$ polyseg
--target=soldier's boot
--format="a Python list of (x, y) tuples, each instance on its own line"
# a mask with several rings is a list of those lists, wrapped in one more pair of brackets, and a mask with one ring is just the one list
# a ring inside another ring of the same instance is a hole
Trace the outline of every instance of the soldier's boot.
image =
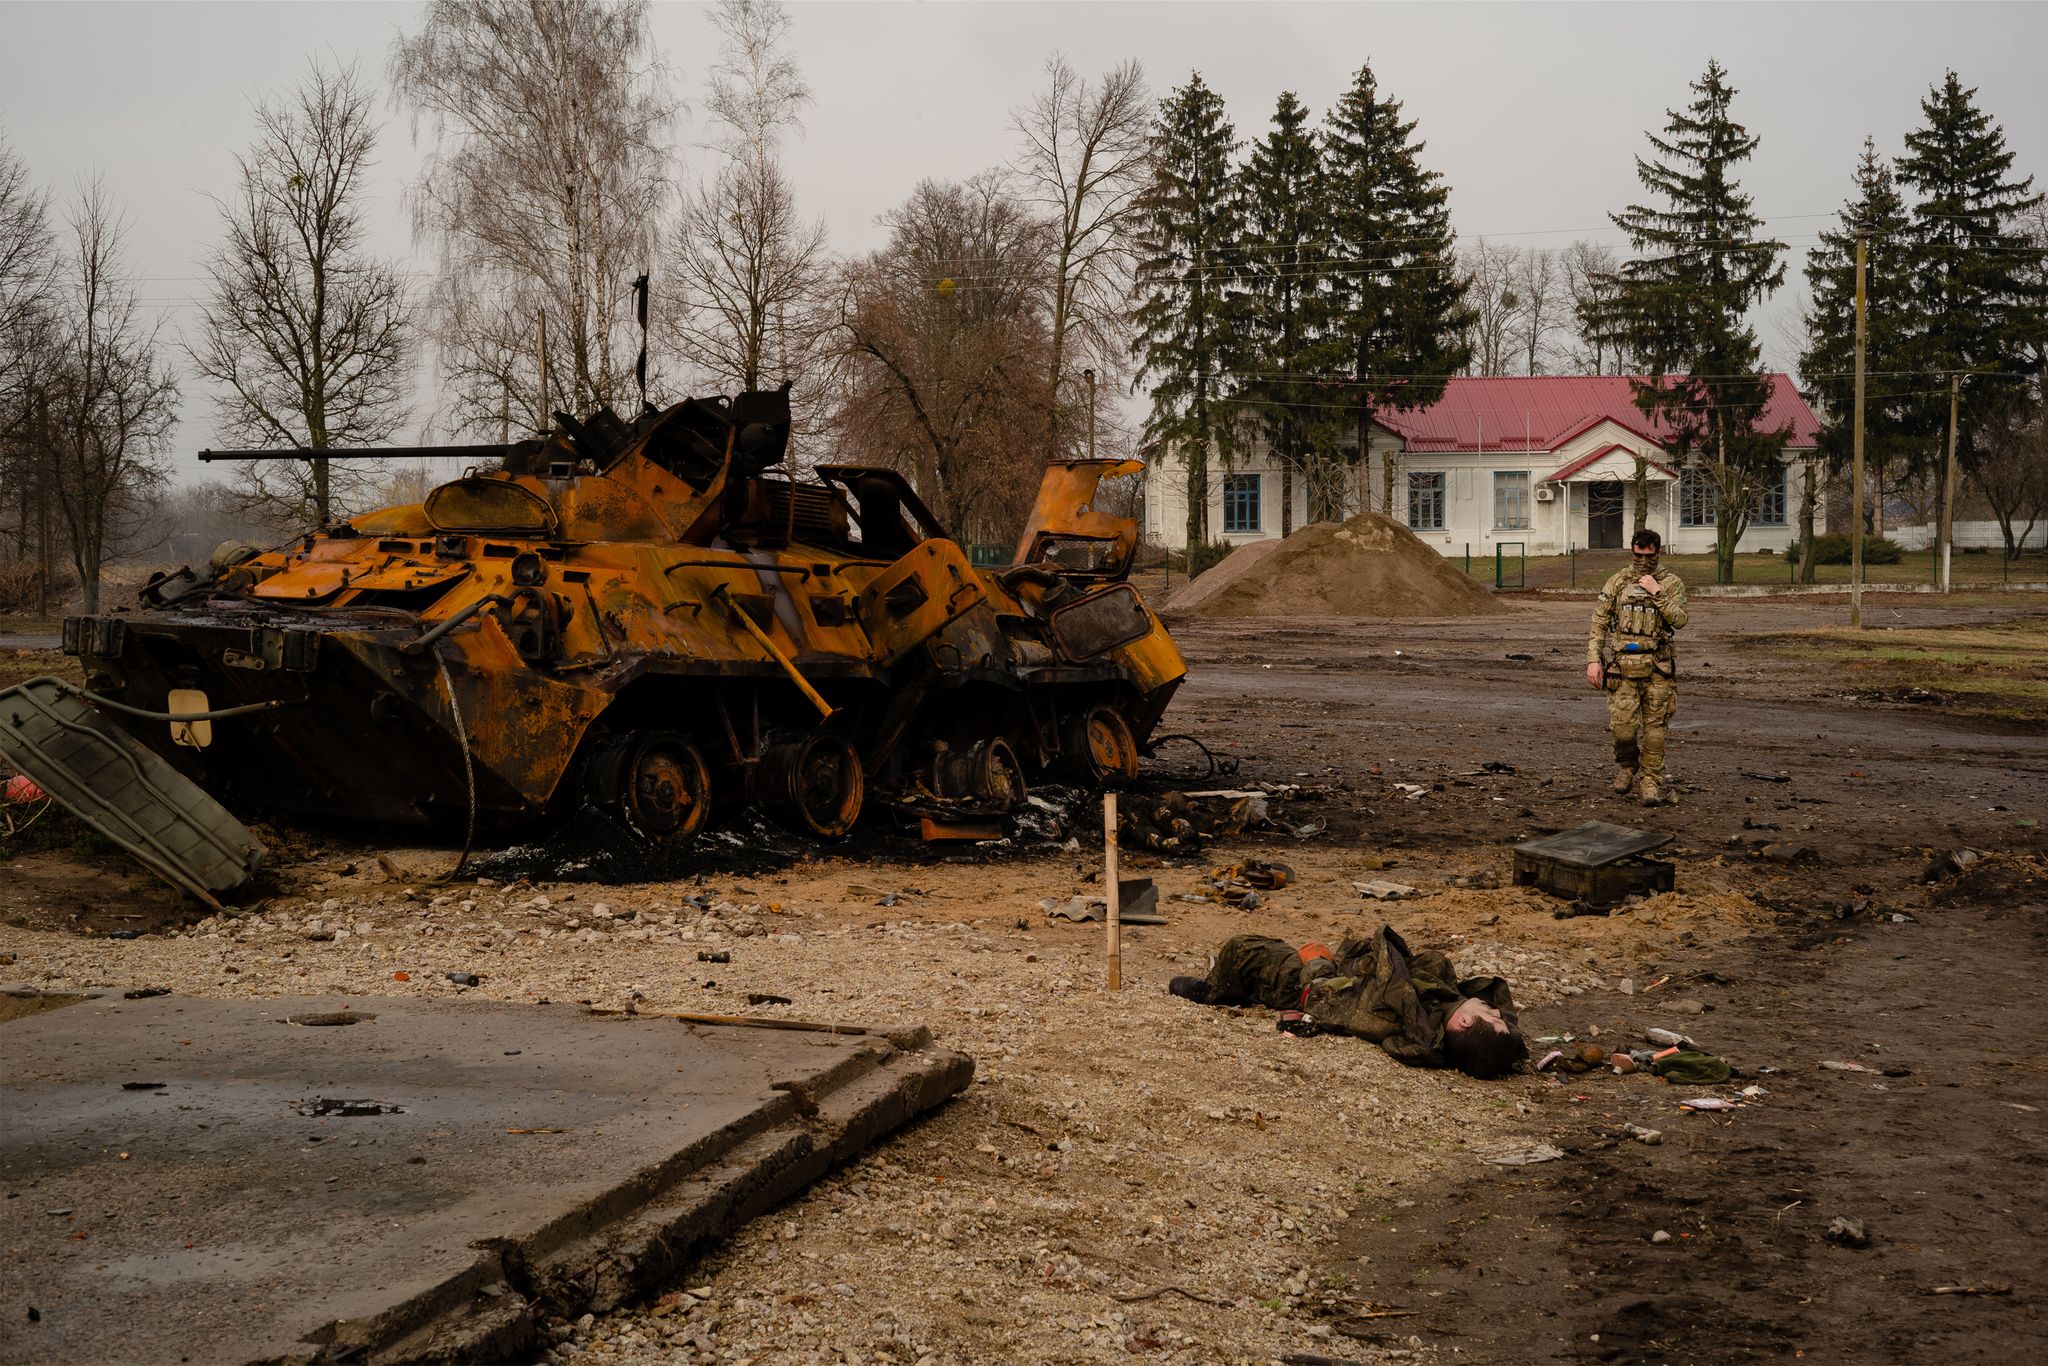
[(1635, 784), (1637, 775), (1633, 768), (1623, 767), (1617, 770), (1616, 776), (1612, 784), (1612, 790), (1617, 794), (1624, 795), (1628, 794)]
[(1187, 976), (1177, 976), (1172, 978), (1169, 984), (1169, 992), (1176, 996), (1200, 1003), (1208, 1003), (1210, 995), (1210, 984), (1206, 978)]
[(1651, 779), (1646, 778), (1640, 783), (1639, 794), (1642, 804), (1647, 807), (1653, 807), (1665, 804), (1665, 799), (1657, 782)]

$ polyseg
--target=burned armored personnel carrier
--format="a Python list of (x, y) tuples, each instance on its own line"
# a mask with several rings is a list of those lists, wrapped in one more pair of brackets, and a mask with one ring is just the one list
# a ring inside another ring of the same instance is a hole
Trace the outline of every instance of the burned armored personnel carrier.
[(1174, 644), (1126, 577), (1136, 545), (1136, 522), (1091, 509), (1098, 481), (1135, 472), (1136, 462), (1065, 461), (1050, 465), (1011, 567), (980, 571), (893, 470), (827, 465), (799, 478), (783, 469), (791, 416), (786, 390), (684, 402), (625, 423), (606, 409), (580, 423), (562, 414), (548, 438), (462, 453), (491, 458), (412, 505), (377, 511), (271, 551), (238, 550), (150, 584), (138, 609), (65, 622), (64, 649), (82, 658), (91, 694), (141, 712), (212, 716), (262, 702), (278, 706), (203, 722), (117, 713), (120, 725), (210, 792), (245, 810), (500, 831), (546, 823), (591, 802), (657, 845), (684, 845), (720, 807), (756, 804), (812, 836), (842, 835), (876, 802), (930, 821), (971, 820), (1010, 811), (1042, 774), (1093, 786), (1131, 775), (1185, 670)]

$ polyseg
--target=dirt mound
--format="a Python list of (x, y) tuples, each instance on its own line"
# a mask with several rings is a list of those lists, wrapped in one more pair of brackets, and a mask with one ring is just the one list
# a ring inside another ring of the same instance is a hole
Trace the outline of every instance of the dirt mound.
[(1256, 542), (1238, 548), (1208, 572), (1172, 595), (1164, 607), (1170, 613), (1220, 617), (1285, 617), (1324, 616), (1406, 618), (1480, 616), (1506, 610), (1490, 593), (1396, 521), (1367, 512), (1342, 523), (1314, 523), (1286, 538)]

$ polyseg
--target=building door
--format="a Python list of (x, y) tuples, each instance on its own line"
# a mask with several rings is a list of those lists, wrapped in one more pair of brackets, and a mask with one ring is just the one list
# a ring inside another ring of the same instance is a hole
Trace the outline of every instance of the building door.
[(1587, 516), (1588, 524), (1588, 547), (1594, 549), (1617, 549), (1623, 546), (1623, 485), (1618, 481), (1594, 482), (1588, 486)]

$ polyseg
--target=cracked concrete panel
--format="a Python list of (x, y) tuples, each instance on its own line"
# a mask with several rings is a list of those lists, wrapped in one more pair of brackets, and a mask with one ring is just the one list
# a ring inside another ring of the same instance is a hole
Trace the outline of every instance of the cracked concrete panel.
[(658, 1017), (597, 1017), (572, 1008), (349, 999), (228, 1001), (95, 998), (0, 1025), (9, 1064), (0, 1150), (7, 1248), (0, 1256), (0, 1358), (13, 1362), (491, 1361), (526, 1350), (541, 1316), (613, 1308), (665, 1283), (703, 1246), (966, 1086), (973, 1068), (966, 1056), (933, 1047), (922, 1030), (885, 1033), (711, 1025)]

